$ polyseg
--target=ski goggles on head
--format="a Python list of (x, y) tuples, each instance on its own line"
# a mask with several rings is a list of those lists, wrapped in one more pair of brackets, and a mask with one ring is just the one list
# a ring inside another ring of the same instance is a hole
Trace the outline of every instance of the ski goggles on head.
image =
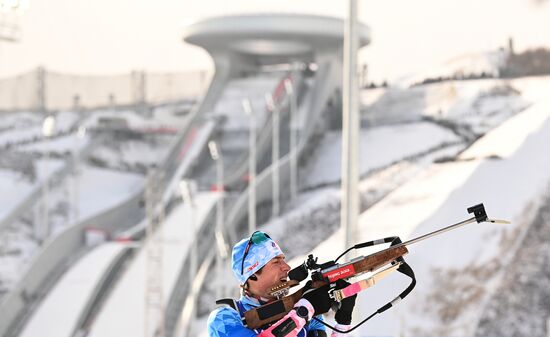
[(244, 273), (244, 266), (245, 260), (247, 256), (252, 245), (253, 244), (260, 244), (271, 239), (266, 233), (259, 231), (255, 231), (250, 237), (243, 254), (241, 266), (241, 275), (245, 274)]
[(257, 230), (248, 237), (241, 240), (233, 247), (231, 267), (236, 278), (240, 284), (245, 284), (248, 278), (266, 265), (269, 261), (278, 256), (283, 254), (281, 248), (265, 233)]

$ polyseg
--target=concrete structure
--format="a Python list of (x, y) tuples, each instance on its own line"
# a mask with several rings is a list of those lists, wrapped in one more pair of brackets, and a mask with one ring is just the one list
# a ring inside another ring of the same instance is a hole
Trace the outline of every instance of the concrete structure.
[[(208, 51), (213, 58), (216, 70), (215, 79), (234, 77), (244, 74), (248, 70), (257, 71), (261, 66), (279, 64), (289, 64), (293, 62), (314, 63), (319, 67), (331, 65), (336, 71), (333, 80), (335, 86), (341, 87), (344, 22), (340, 19), (328, 17), (307, 15), (275, 14), (260, 14), (256, 15), (229, 16), (213, 18), (198, 22), (188, 27), (184, 33), (184, 41), (201, 47)], [(370, 31), (365, 25), (358, 25), (359, 45), (364, 46), (370, 42)]]
[[(328, 119), (341, 118), (340, 102), (343, 82), (342, 72), (343, 68), (344, 21), (340, 19), (320, 16), (280, 14), (259, 14), (211, 18), (194, 24), (188, 27), (184, 33), (184, 41), (202, 47), (212, 56), (215, 67), (215, 73), (207, 95), (199, 109), (199, 113), (207, 113), (215, 110), (216, 105), (226, 85), (234, 79), (250, 77), (271, 70), (278, 69), (288, 73), (292, 71), (292, 64), (298, 63), (303, 65), (297, 77), (304, 82), (308, 77), (308, 84), (296, 83), (294, 93), (297, 97), (296, 107), (298, 120), (293, 128), (299, 128), (300, 136), (294, 149), (289, 149), (277, 162), (277, 169), (272, 165), (259, 173), (256, 183), (256, 205), (270, 200), (273, 187), (272, 173), (278, 171), (280, 175), (279, 183), (281, 187), (288, 187), (290, 176), (290, 162), (308, 151), (315, 133), (323, 132), (324, 112), (334, 113)], [(229, 233), (229, 238), (247, 227), (243, 225), (247, 218), (249, 192), (246, 190), (238, 196), (229, 209), (223, 225)], [(261, 137), (271, 134), (271, 124), (269, 130), (263, 128), (257, 140), (258, 159), (270, 151), (271, 145)], [(191, 315), (182, 315), (177, 328), (178, 334), (191, 335)], [(357, 26), (360, 48), (370, 42), (370, 31), (365, 25)], [(214, 259), (215, 250), (209, 250), (199, 270), (207, 270)], [(193, 283), (193, 289), (199, 291), (207, 273), (198, 273)], [(279, 100), (281, 106), (277, 109), (289, 111), (290, 97), (284, 97)], [(187, 306), (194, 302), (188, 295), (184, 312), (196, 310)], [(243, 170), (247, 169), (249, 165), (244, 161)], [(231, 184), (232, 179), (226, 179), (225, 184)], [(333, 110), (328, 107), (332, 102)], [(232, 245), (237, 238), (233, 237)]]
[[(266, 72), (272, 72), (277, 69), (281, 72), (291, 73), (291, 65), (296, 64), (302, 65), (296, 77), (301, 77), (294, 84), (299, 101), (297, 108), (297, 120), (295, 124), (303, 136), (305, 129), (319, 122), (319, 117), (329, 103), (334, 108), (329, 118), (334, 121), (341, 121), (340, 105), (343, 79), (342, 75), (344, 20), (321, 16), (284, 14), (258, 14), (210, 18), (188, 26), (184, 33), (184, 41), (202, 47), (212, 56), (215, 67), (215, 73), (207, 94), (198, 110), (198, 115), (213, 112), (225, 88), (234, 80), (253, 77)], [(226, 185), (233, 185), (243, 177), (248, 167), (244, 164), (239, 168), (227, 168)], [(259, 162), (263, 149), (271, 146), (270, 140), (263, 139), (263, 135), (268, 135), (271, 131), (270, 125), (268, 129), (264, 127), (257, 141)], [(370, 42), (370, 31), (365, 25), (358, 25), (359, 46), (364, 46)], [(300, 89), (302, 82), (307, 77), (311, 84), (305, 91)]]

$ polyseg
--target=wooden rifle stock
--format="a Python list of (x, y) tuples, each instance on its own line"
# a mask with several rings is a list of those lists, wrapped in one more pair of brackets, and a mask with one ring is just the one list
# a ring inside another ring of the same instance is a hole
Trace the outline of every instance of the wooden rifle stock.
[(245, 317), (247, 327), (251, 329), (256, 329), (277, 321), (283, 317), (292, 309), (294, 305), (301, 297), (303, 292), (303, 287), (296, 292), (281, 299), (269, 303), (257, 308), (246, 311), (244, 315)]
[[(340, 279), (347, 279), (364, 273), (373, 271), (394, 261), (409, 252), (405, 246), (399, 246), (388, 248), (359, 259), (351, 263), (340, 265), (336, 265), (326, 271), (321, 271), (324, 281), (316, 281), (312, 283), (313, 288), (318, 288), (328, 283), (332, 283)], [(286, 315), (294, 306), (302, 296), (304, 289), (303, 287), (294, 293), (278, 300), (269, 303), (257, 308), (249, 310), (245, 312), (245, 318), (247, 327), (251, 329), (257, 329), (268, 325), (277, 321)], [(291, 280), (284, 283), (276, 285), (273, 288), (279, 289), (290, 283), (296, 283)]]
[(397, 247), (390, 247), (386, 249), (373, 254), (369, 255), (365, 257), (361, 260), (355, 263), (357, 269), (357, 273), (372, 271), (381, 267), (407, 254), (409, 250), (404, 246), (399, 246)]
[(321, 271), (321, 273), (325, 281), (332, 283), (340, 279), (347, 279), (351, 277), (359, 275), (366, 272), (371, 272), (391, 262), (408, 253), (406, 246), (397, 246), (395, 247), (391, 247), (367, 256), (358, 258), (349, 263), (335, 266)]

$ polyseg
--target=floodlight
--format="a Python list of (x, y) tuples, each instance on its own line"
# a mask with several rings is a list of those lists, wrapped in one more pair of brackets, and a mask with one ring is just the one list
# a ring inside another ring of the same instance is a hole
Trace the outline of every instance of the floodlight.
[(77, 131), (77, 137), (81, 139), (86, 135), (87, 130), (85, 126), (80, 126)]
[(193, 198), (192, 196), (192, 192), (191, 181), (187, 180), (181, 180), (179, 184), (180, 190), (180, 192), (185, 203), (192, 205)]
[(274, 111), (275, 107), (274, 101), (272, 95), (268, 93), (266, 93), (265, 96), (266, 104), (269, 111)]
[(220, 158), (220, 155), (218, 147), (216, 142), (214, 141), (209, 141), (208, 144), (210, 154), (213, 160), (216, 161)]
[(247, 115), (251, 115), (252, 113), (252, 109), (251, 104), (249, 99), (243, 99), (242, 101), (242, 105), (244, 110)]
[(288, 78), (284, 80), (284, 83), (285, 89), (288, 95), (292, 95), (293, 91), (293, 88), (292, 81)]
[(52, 136), (54, 133), (56, 121), (55, 117), (52, 115), (48, 115), (45, 119), (43, 123), (42, 130), (43, 136), (48, 138)]

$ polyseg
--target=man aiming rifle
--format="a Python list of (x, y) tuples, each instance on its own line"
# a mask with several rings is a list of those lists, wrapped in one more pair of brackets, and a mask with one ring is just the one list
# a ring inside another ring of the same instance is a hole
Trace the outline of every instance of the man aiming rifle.
[[(237, 300), (221, 300), (216, 302), (229, 304), (232, 308), (220, 308), (211, 313), (208, 323), (209, 336), (214, 337), (248, 337), (252, 336), (271, 337), (295, 337), (326, 336), (325, 325), (333, 330), (332, 337), (351, 332), (376, 315), (384, 312), (406, 297), (416, 285), (415, 275), (412, 269), (402, 257), (408, 253), (407, 246), (471, 223), (482, 222), (506, 224), (510, 221), (489, 219), (482, 203), (467, 209), (468, 213), (474, 213), (471, 218), (403, 242), (396, 236), (359, 243), (349, 248), (333, 261), (318, 264), (317, 259), (310, 255), (305, 263), (291, 271), (279, 246), (265, 233), (258, 231), (235, 245), (232, 255), (232, 269), (241, 286), (241, 298)], [(411, 278), (409, 286), (391, 301), (381, 307), (352, 328), (350, 324), (357, 293), (368, 288), (393, 271), (397, 271)], [(343, 263), (338, 263), (339, 259), (352, 249), (359, 249), (389, 243), (390, 247), (366, 256), (361, 256)], [(323, 321), (321, 314), (328, 312), (332, 308), (337, 308), (335, 316), (336, 326), (331, 326)], [(287, 297), (288, 289), (308, 277), (311, 271), (311, 280), (304, 287)], [(369, 272), (374, 273), (369, 277), (350, 284), (347, 280)]]
[[(285, 261), (285, 257), (279, 246), (266, 234), (260, 231), (256, 231), (248, 238), (243, 239), (234, 246), (232, 253), (232, 270), (241, 287), (241, 297), (237, 300), (224, 300), (217, 303), (226, 303), (230, 306), (218, 308), (211, 313), (208, 320), (208, 332), (210, 337), (249, 337), (253, 336), (270, 337), (327, 337), (325, 327), (312, 317), (322, 320), (321, 314), (328, 312), (335, 302), (329, 295), (329, 284), (316, 288), (311, 287), (310, 283), (306, 284), (301, 297), (294, 305), (292, 310), (278, 320), (266, 326), (255, 329), (247, 328), (245, 318), (245, 312), (276, 300), (269, 290), (275, 286), (288, 280), (289, 265)], [(352, 296), (342, 300), (336, 312), (335, 318), (338, 330), (345, 331), (350, 327), (352, 312), (355, 304), (356, 296)], [(344, 287), (349, 284), (342, 280), (340, 287)], [(337, 337), (339, 333), (333, 332), (331, 337)]]

